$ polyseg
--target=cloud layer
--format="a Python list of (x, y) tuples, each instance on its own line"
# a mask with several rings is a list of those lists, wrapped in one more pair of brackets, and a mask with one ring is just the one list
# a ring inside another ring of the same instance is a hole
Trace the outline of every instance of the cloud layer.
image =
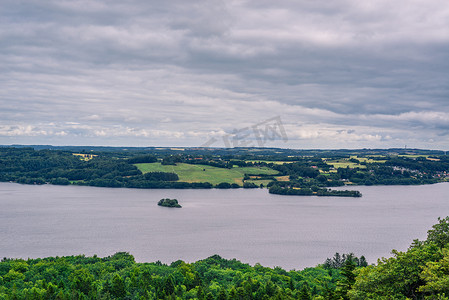
[(0, 143), (152, 146), (198, 146), (218, 136), (217, 147), (222, 137), (276, 116), (281, 117), (289, 141), (270, 141), (265, 146), (304, 148), (416, 147), (445, 149), (449, 146), (449, 4), (443, 0), (413, 1), (361, 1), (349, 0), (327, 1), (135, 1), (61, 1), (5, 0), (0, 11)]

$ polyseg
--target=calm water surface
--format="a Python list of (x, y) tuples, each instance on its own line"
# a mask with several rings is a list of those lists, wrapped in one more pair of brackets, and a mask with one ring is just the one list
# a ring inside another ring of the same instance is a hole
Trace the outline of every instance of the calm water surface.
[[(365, 255), (370, 263), (375, 262), (377, 258), (390, 256), (391, 249), (406, 250), (414, 238), (424, 239), (429, 228), (437, 222), (437, 218), (449, 215), (449, 183), (423, 186), (391, 186), (357, 187), (363, 194), (363, 198), (288, 196), (270, 195), (265, 189), (243, 190), (145, 190), (43, 185), (39, 186), (0, 183), (0, 257), (36, 257), (72, 255), (80, 254), (106, 256), (119, 251), (127, 251), (134, 255), (137, 261), (146, 262), (160, 260), (167, 263), (180, 259), (191, 262), (215, 254), (228, 258), (234, 258), (253, 264), (258, 262), (266, 266), (280, 266), (287, 269), (300, 269), (321, 263), (336, 252), (344, 253), (353, 252), (357, 255)], [(183, 208), (173, 209), (157, 206), (157, 201), (166, 197), (178, 199)]]

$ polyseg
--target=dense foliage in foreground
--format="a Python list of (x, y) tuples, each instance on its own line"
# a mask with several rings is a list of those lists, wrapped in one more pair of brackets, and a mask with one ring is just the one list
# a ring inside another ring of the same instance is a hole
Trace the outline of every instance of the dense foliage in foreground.
[(406, 252), (393, 251), (393, 257), (379, 260), (377, 265), (368, 266), (363, 257), (359, 258), (349, 255), (335, 255), (333, 259), (327, 259), (323, 265), (298, 271), (286, 271), (281, 268), (267, 268), (258, 264), (251, 266), (233, 259), (229, 261), (216, 255), (191, 264), (179, 260), (169, 265), (159, 263), (136, 263), (132, 255), (125, 253), (118, 253), (106, 258), (77, 256), (22, 260), (4, 258), (0, 264), (0, 299), (332, 299), (448, 299), (449, 291), (449, 217), (442, 219), (428, 231), (428, 238), (424, 241), (415, 240)]
[(356, 276), (352, 289), (348, 291), (348, 299), (449, 299), (449, 216), (444, 219), (439, 219), (439, 223), (435, 225), (428, 231), (428, 235), (426, 241), (421, 241), (415, 240), (406, 252), (392, 251), (393, 257), (387, 259), (383, 258), (379, 260), (376, 266), (369, 266), (355, 271)]
[(226, 260), (216, 255), (204, 260), (189, 264), (179, 260), (169, 265), (159, 263), (136, 263), (132, 255), (125, 253), (119, 253), (105, 258), (80, 256), (54, 257), (42, 259), (16, 260), (4, 259), (0, 264), (0, 299), (142, 299), (268, 299), (272, 298), (283, 299), (308, 299), (314, 295), (330, 293), (336, 288), (337, 281), (342, 277), (338, 269), (320, 267), (288, 272), (280, 268), (266, 268), (257, 264), (253, 267), (235, 260)]

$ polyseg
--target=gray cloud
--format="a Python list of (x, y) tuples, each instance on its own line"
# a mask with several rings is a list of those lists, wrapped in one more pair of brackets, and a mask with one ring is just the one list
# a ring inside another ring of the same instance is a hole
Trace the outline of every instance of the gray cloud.
[(277, 115), (281, 116), (289, 135), (289, 143), (273, 142), (269, 146), (298, 147), (393, 147), (405, 145), (430, 148), (447, 148), (449, 120), (449, 5), (444, 0), (416, 1), (270, 1), (86, 1), (11, 1), (2, 2), (0, 20), (0, 144), (16, 143), (122, 145), (155, 145), (194, 146), (202, 144), (212, 136), (218, 136), (259, 122)]

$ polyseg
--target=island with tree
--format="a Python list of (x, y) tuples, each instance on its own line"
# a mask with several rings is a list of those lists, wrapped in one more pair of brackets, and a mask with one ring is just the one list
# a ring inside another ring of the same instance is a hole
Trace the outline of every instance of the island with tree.
[(160, 206), (175, 208), (179, 208), (183, 207), (179, 204), (177, 199), (175, 199), (163, 198), (165, 199), (161, 199), (158, 203), (159, 207)]

